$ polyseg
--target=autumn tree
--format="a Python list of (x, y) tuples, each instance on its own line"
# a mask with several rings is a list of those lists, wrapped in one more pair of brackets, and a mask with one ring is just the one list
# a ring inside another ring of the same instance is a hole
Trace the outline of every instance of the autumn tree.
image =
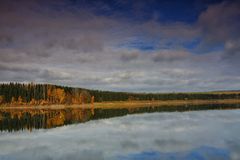
[(11, 100), (11, 104), (16, 104), (16, 102), (15, 97), (12, 97)]
[(64, 91), (64, 89), (58, 88), (55, 90), (55, 94), (57, 95), (55, 95), (57, 102), (58, 103), (62, 104), (65, 103), (66, 95)]
[(72, 104), (72, 97), (71, 93), (67, 92), (65, 94), (65, 104), (69, 105)]
[(19, 105), (23, 104), (23, 100), (21, 96), (19, 96), (17, 102), (17, 104), (21, 104)]
[(94, 96), (91, 96), (91, 104), (94, 104)]
[(93, 116), (94, 114), (94, 96), (92, 96), (91, 99), (91, 112)]
[(75, 104), (80, 104), (81, 102), (81, 97), (80, 99), (81, 95), (79, 94), (81, 94), (80, 90), (76, 88), (73, 88), (72, 91), (72, 103)]
[(81, 90), (80, 97), (80, 103), (82, 104), (86, 103), (90, 103), (91, 99), (91, 97), (90, 93), (85, 90), (83, 90), (82, 92)]
[(3, 95), (0, 95), (0, 104), (3, 104), (5, 101), (5, 99)]
[(35, 99), (33, 97), (29, 103), (31, 105), (36, 105), (37, 103)]
[(47, 91), (48, 103), (53, 103), (53, 99), (52, 86), (51, 85), (47, 85)]

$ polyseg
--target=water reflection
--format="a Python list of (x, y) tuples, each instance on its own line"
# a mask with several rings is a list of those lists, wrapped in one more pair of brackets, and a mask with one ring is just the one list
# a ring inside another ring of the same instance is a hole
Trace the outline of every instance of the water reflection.
[(215, 159), (220, 160), (240, 160), (240, 129), (239, 125), (240, 121), (240, 110), (209, 110), (207, 111), (183, 112), (168, 112), (140, 114), (129, 115), (121, 117), (91, 121), (90, 122), (64, 126), (51, 129), (46, 129), (34, 130), (31, 132), (26, 131), (9, 133), (5, 132), (0, 132), (0, 159), (9, 160), (47, 160), (63, 160), (67, 159), (76, 160), (119, 160), (123, 159), (132, 160), (138, 159), (143, 160), (150, 159), (155, 160), (159, 159), (172, 160), (211, 160)]
[(239, 108), (238, 104), (231, 104), (226, 105), (218, 104), (212, 104), (208, 105), (193, 105), (171, 106), (150, 106), (135, 108), (129, 108), (107, 109), (99, 109), (101, 108), (93, 109), (74, 108), (52, 109), (13, 109), (15, 110), (9, 109), (0, 109), (0, 130), (3, 131), (9, 131), (9, 132), (27, 129), (31, 131), (34, 129), (46, 128), (44, 129), (52, 128), (69, 124), (85, 122), (91, 120), (93, 120), (113, 117), (122, 116), (129, 114), (141, 113), (164, 112), (173, 112), (178, 111), (182, 112), (185, 111), (198, 110), (221, 109), (234, 109)]
[(120, 156), (119, 155), (118, 160), (162, 160), (179, 160), (177, 159), (184, 160), (207, 160), (211, 159), (218, 160), (228, 160), (231, 158), (230, 153), (230, 151), (226, 149), (217, 148), (205, 146), (201, 146), (203, 147), (196, 148), (189, 151), (179, 152), (170, 152), (166, 153), (154, 151), (144, 152), (132, 154), (130, 154), (126, 156)]
[(69, 124), (88, 121), (92, 117), (92, 113), (91, 110), (85, 109), (81, 109), (68, 108), (64, 109), (29, 109), (31, 110), (27, 109), (5, 110), (0, 110), (0, 127), (1, 131), (7, 130), (8, 131), (15, 131), (20, 130), (27, 129), (31, 131), (34, 127), (34, 129), (46, 128), (44, 129), (60, 126), (67, 124)]

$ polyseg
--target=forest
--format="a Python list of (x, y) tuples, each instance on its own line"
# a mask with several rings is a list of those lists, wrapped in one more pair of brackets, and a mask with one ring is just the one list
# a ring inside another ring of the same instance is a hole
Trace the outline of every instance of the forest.
[(148, 100), (193, 100), (198, 99), (202, 100), (225, 99), (236, 99), (240, 96), (240, 92), (218, 92), (186, 93), (142, 93), (120, 92), (104, 91), (96, 90), (92, 90), (81, 88), (76, 88), (49, 84), (21, 83), (4, 83), (0, 85), (0, 104), (16, 104), (23, 105), (27, 104), (32, 105), (42, 105), (61, 104), (65, 104), (69, 105), (74, 104), (93, 103), (94, 102), (117, 101), (125, 101)]

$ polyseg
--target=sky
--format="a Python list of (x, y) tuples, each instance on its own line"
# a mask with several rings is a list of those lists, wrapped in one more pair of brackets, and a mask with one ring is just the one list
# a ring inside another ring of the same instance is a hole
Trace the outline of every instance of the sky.
[(171, 1), (167, 0), (136, 0), (101, 0), (50, 0), (0, 0), (0, 82), (23, 82), (48, 83), (69, 86), (102, 90), (138, 92), (185, 92), (219, 90), (240, 90), (240, 85), (240, 1), (228, 0), (184, 0), (180, 1), (176, 0)]

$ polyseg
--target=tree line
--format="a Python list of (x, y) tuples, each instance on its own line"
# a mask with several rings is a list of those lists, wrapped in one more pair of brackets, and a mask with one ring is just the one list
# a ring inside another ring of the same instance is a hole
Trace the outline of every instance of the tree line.
[(35, 105), (56, 104), (76, 104), (89, 103), (93, 97), (90, 96), (89, 92), (83, 89), (78, 88), (74, 88), (59, 86), (47, 84), (37, 84), (31, 83), (27, 84), (15, 83), (10, 83), (6, 84), (0, 84), (0, 104), (6, 103), (15, 104), (28, 104)]
[(240, 96), (240, 92), (224, 93), (225, 92), (219, 93), (210, 92), (200, 93), (140, 93), (118, 92), (104, 91), (70, 87), (53, 85), (49, 84), (37, 84), (31, 83), (27, 84), (15, 83), (5, 83), (0, 85), (0, 104), (8, 103), (9, 104), (29, 104), (34, 105), (57, 104), (78, 104), (94, 102), (113, 101), (122, 101), (145, 100), (190, 100), (199, 99), (203, 100), (214, 99), (235, 99)]

